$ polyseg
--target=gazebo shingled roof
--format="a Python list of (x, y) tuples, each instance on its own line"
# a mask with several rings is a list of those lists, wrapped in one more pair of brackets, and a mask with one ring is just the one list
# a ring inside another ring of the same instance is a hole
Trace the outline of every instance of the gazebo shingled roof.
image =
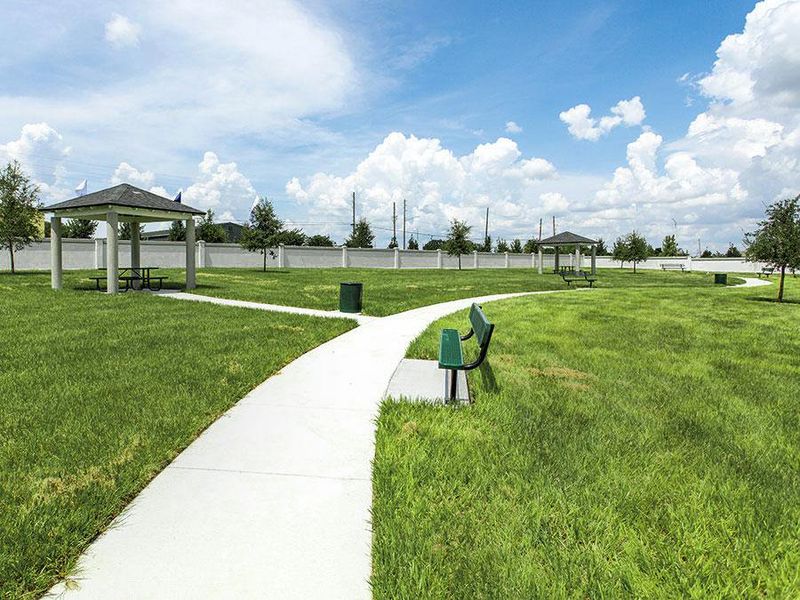
[(42, 212), (50, 212), (70, 209), (96, 207), (109, 205), (184, 213), (191, 215), (203, 215), (202, 211), (125, 183), (105, 189), (90, 193), (43, 208)]
[(540, 240), (538, 243), (542, 245), (570, 245), (581, 244), (588, 245), (597, 244), (597, 241), (568, 231), (564, 231), (553, 236)]

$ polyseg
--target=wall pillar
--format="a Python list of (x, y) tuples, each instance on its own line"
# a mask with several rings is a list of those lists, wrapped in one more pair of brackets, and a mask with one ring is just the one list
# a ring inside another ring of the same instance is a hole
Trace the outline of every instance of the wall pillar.
[(206, 242), (205, 240), (199, 240), (197, 243), (197, 264), (198, 268), (205, 268), (206, 266), (207, 253)]
[(592, 248), (591, 259), (591, 274), (594, 275), (596, 274), (596, 268), (597, 250), (597, 246), (593, 244)]
[(538, 251), (538, 274), (542, 275), (543, 271), (543, 250), (541, 246), (539, 246)]
[(285, 244), (279, 244), (278, 249), (278, 268), (285, 268)]
[(62, 288), (62, 246), (61, 223), (61, 218), (53, 216), (51, 219), (51, 237), (50, 241), (51, 251), (51, 285), (52, 289), (58, 290)]
[(348, 249), (346, 245), (342, 245), (342, 256), (341, 261), (342, 261), (341, 265), (344, 269), (348, 267)]
[(95, 238), (95, 245), (94, 268), (98, 270), (104, 267), (104, 263), (104, 240), (99, 238)]
[(196, 250), (195, 223), (192, 217), (186, 220), (185, 256), (186, 254), (186, 276), (185, 287), (187, 290), (196, 288)]
[(473, 254), (473, 268), (478, 270), (479, 266), (479, 262), (478, 251), (474, 249)]
[(396, 246), (394, 249), (394, 269), (399, 269), (400, 267), (400, 255), (399, 250)]
[(442, 251), (441, 249), (437, 249), (437, 268), (441, 269), (442, 267), (443, 269)]
[(504, 266), (505, 268), (509, 268), (510, 265), (509, 252), (506, 251), (504, 254)]
[(116, 212), (109, 211), (106, 218), (107, 227), (106, 265), (107, 271), (107, 293), (114, 294), (118, 292), (119, 273), (118, 270), (119, 263), (118, 254), (118, 216)]
[(690, 254), (687, 258), (687, 264), (688, 262), (687, 269), (688, 271), (692, 271), (692, 258)]

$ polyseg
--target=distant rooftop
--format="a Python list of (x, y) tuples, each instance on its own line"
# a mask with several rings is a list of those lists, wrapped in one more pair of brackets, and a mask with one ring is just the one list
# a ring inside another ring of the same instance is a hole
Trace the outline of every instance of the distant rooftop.
[(102, 206), (120, 206), (200, 215), (205, 214), (202, 210), (197, 209), (125, 183), (81, 196), (42, 208), (43, 213), (61, 210)]
[(544, 245), (553, 245), (585, 244), (588, 245), (597, 244), (598, 241), (567, 231), (556, 234), (556, 235), (543, 239), (537, 243)]

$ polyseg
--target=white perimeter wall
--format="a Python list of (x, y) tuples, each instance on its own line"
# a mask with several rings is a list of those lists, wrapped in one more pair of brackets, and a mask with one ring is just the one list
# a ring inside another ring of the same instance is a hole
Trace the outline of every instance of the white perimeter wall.
[[(287, 246), (281, 249), (273, 249), (267, 256), (267, 267), (304, 268), (348, 267), (359, 268), (449, 268), (458, 268), (458, 259), (443, 252), (431, 251), (376, 249), (355, 249)], [(683, 264), (687, 270), (706, 272), (759, 273), (763, 265), (734, 258), (653, 257), (638, 265), (638, 269), (661, 269), (661, 264)], [(259, 253), (246, 252), (238, 244), (211, 244), (199, 241), (196, 248), (198, 267), (235, 267), (256, 268), (263, 266), (263, 256)], [(92, 240), (65, 239), (62, 245), (64, 269), (96, 269), (105, 266), (105, 239)], [(181, 242), (157, 241), (141, 241), (141, 265), (185, 268), (185, 244)], [(462, 268), (521, 268), (538, 268), (538, 256), (529, 254), (504, 254), (479, 252), (461, 256)], [(50, 239), (32, 244), (15, 254), (16, 267), (21, 270), (50, 270)], [(130, 246), (129, 241), (120, 241), (120, 267), (129, 266)], [(597, 257), (597, 268), (618, 268), (620, 264), (609, 257)], [(0, 271), (11, 268), (7, 250), (0, 253)], [(562, 254), (559, 261), (562, 266), (574, 266), (575, 254)], [(544, 254), (543, 259), (543, 270), (553, 269), (554, 255)], [(590, 256), (582, 256), (581, 267), (588, 270), (590, 264)]]

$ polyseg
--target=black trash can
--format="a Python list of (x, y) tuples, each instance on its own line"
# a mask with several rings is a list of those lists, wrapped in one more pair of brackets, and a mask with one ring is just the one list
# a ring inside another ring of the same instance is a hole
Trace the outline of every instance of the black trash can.
[(358, 282), (342, 282), (340, 285), (339, 311), (347, 313), (360, 313), (362, 309), (362, 302), (363, 284)]
[(716, 273), (714, 276), (714, 280), (715, 284), (727, 285), (727, 274), (725, 273)]

